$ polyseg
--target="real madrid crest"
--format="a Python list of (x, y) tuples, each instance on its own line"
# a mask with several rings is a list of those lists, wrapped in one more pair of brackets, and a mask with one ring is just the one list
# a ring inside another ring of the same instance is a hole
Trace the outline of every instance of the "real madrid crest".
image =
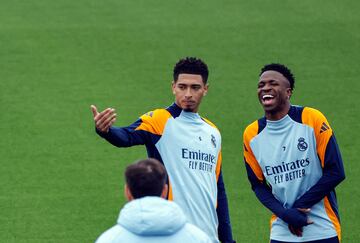
[(212, 144), (216, 149), (216, 140), (214, 135), (211, 135), (211, 140)]
[(306, 143), (304, 138), (302, 137), (301, 136), (298, 140), (298, 142), (297, 147), (299, 151), (306, 151), (307, 147), (308, 149), (308, 144)]

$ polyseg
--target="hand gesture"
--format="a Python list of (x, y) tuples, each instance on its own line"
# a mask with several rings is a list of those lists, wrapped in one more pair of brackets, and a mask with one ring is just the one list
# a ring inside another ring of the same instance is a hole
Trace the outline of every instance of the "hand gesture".
[[(296, 227), (292, 225), (289, 224), (288, 227), (291, 233), (299, 237), (302, 237), (303, 229), (303, 227)], [(300, 208), (298, 208), (296, 209), (305, 214), (306, 214), (310, 212), (310, 209)], [(314, 222), (312, 221), (311, 221), (308, 217), (307, 220), (307, 225), (311, 224)]]
[(108, 132), (110, 127), (111, 127), (116, 120), (116, 116), (115, 109), (111, 108), (108, 108), (103, 111), (99, 113), (95, 105), (91, 105), (91, 108), (93, 115), (96, 128), (98, 130), (103, 133), (107, 133)]

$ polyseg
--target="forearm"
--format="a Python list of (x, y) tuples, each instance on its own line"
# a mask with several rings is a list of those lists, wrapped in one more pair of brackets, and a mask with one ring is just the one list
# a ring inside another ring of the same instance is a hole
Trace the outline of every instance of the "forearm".
[(294, 208), (310, 208), (314, 205), (320, 201), (332, 191), (333, 191), (338, 184), (345, 179), (345, 174), (341, 172), (327, 171), (326, 171), (317, 183), (307, 191), (307, 192), (294, 202), (293, 207)]
[(261, 203), (278, 217), (287, 223), (294, 226), (301, 227), (307, 225), (307, 218), (305, 214), (301, 212), (296, 209), (290, 209), (284, 208), (281, 202), (276, 199), (272, 193), (271, 189), (265, 182), (258, 180), (254, 173), (252, 171), (250, 167), (246, 164), (247, 171), (248, 173), (248, 177), (252, 187), (252, 189)]
[(256, 196), (261, 203), (273, 213), (277, 216), (279, 217), (284, 214), (285, 209), (281, 203), (275, 198), (271, 191), (270, 187), (264, 184), (259, 184), (252, 188)]
[(140, 131), (135, 131), (131, 126), (129, 127), (111, 127), (107, 133), (104, 133), (98, 130), (96, 130), (97, 134), (100, 136), (105, 139), (113, 145), (119, 147), (131, 147), (129, 146), (144, 144), (144, 140), (143, 138), (145, 134), (144, 133), (146, 132)]
[(332, 136), (328, 143), (326, 151), (324, 166), (323, 171), (323, 175), (316, 184), (307, 191), (307, 192), (294, 202), (293, 208), (311, 208), (315, 204), (320, 201), (331, 192), (332, 192), (339, 183), (345, 179), (345, 174), (344, 170), (341, 156), (334, 136)]

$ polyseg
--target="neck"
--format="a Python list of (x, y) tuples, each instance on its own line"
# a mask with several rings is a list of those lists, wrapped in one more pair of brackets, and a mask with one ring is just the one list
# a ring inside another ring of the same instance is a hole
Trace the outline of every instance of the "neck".
[(265, 116), (267, 120), (276, 121), (281, 119), (287, 115), (290, 109), (290, 103), (287, 103), (285, 107), (282, 109), (281, 110), (265, 111)]

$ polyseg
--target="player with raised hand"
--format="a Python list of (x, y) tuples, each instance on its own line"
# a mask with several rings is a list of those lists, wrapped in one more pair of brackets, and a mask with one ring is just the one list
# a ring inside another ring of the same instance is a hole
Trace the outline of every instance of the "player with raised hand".
[(177, 203), (181, 208), (190, 222), (206, 232), (214, 243), (220, 241), (224, 243), (233, 242), (226, 194), (221, 169), (222, 164), (221, 147), (221, 134), (214, 124), (199, 115), (198, 112), (202, 99), (208, 93), (208, 67), (200, 58), (188, 57), (178, 61), (173, 70), (173, 81), (171, 85), (172, 91), (175, 97), (175, 102), (167, 108), (156, 109), (145, 114), (132, 124), (126, 127), (116, 127), (112, 126), (116, 119), (115, 109), (108, 108), (98, 113), (96, 106), (91, 106), (94, 118), (97, 133), (102, 137), (115, 146), (122, 147), (128, 147), (136, 145), (145, 145), (149, 158), (155, 158), (164, 164), (168, 174), (169, 191), (167, 198)]

